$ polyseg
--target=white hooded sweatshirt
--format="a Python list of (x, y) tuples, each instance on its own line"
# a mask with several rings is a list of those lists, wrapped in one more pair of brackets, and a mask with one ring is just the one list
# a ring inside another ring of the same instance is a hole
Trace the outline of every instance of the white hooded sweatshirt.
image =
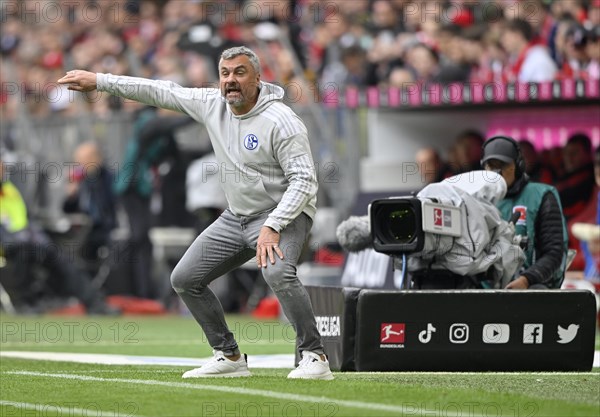
[(283, 102), (284, 90), (278, 86), (263, 82), (259, 83), (260, 93), (256, 105), (247, 113), (239, 116), (232, 113), (218, 88), (185, 88), (172, 82), (97, 73), (97, 89), (112, 94), (154, 106), (182, 112), (206, 126), (219, 165), (220, 183), (226, 195), (230, 210), (237, 216), (251, 216), (272, 210), (264, 224), (279, 232), (303, 212), (313, 219), (316, 211), (316, 196), (318, 185), (306, 128), (301, 119)]

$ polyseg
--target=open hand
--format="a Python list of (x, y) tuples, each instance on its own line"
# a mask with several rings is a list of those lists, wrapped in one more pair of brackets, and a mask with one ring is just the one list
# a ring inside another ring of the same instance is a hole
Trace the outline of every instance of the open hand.
[(261, 229), (257, 242), (256, 254), (257, 264), (258, 268), (267, 268), (267, 256), (272, 264), (275, 264), (275, 252), (279, 257), (280, 259), (284, 259), (283, 251), (279, 247), (280, 234), (269, 227), (263, 226)]
[(73, 71), (68, 71), (66, 75), (61, 78), (57, 81), (60, 84), (67, 84), (69, 90), (77, 91), (82, 92), (87, 92), (95, 90), (97, 87), (97, 77), (95, 73), (90, 72), (82, 70), (71, 70)]

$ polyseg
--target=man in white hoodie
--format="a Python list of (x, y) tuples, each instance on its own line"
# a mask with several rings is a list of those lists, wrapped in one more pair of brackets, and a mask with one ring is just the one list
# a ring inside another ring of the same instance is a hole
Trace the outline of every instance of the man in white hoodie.
[(183, 378), (250, 376), (245, 355), (241, 355), (233, 335), (228, 329), (220, 303), (208, 286), (210, 282), (255, 257), (265, 279), (277, 296), (286, 315), (296, 330), (299, 349), (302, 357), (298, 367), (289, 373), (288, 378), (318, 379), (333, 379), (323, 348), (308, 295), (295, 273), (301, 250), (307, 238), (316, 209), (317, 180), (305, 124), (283, 101), (283, 88), (260, 81), (260, 59), (247, 47), (236, 47), (224, 51), (219, 62), (219, 88), (184, 88), (172, 82), (95, 73), (79, 70), (70, 71), (57, 82), (68, 85), (71, 90), (85, 92), (95, 89), (151, 105), (185, 113), (207, 127), (219, 166), (221, 182), (230, 207), (195, 240), (173, 271), (171, 283), (205, 333), (214, 351), (214, 358), (202, 367), (184, 373)]

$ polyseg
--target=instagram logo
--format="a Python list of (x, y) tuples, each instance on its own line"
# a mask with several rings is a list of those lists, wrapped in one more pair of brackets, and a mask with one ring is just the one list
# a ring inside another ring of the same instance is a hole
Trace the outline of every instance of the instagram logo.
[(469, 338), (469, 325), (462, 323), (456, 323), (451, 325), (449, 335), (449, 339), (451, 343), (458, 344), (462, 344), (467, 342)]

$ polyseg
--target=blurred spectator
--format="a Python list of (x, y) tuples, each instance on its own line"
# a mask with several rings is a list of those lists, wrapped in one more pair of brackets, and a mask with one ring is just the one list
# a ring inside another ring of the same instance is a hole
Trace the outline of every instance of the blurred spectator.
[[(438, 43), (425, 39), (424, 43), (430, 47), (437, 54), (440, 67), (439, 74), (436, 81), (443, 83), (458, 82), (464, 82), (469, 79), (471, 68), (471, 60), (468, 53), (477, 53), (477, 51), (467, 51), (464, 47), (461, 35), (462, 30), (459, 26), (453, 25), (448, 25), (439, 29), (436, 28), (435, 33), (437, 37)], [(478, 41), (476, 48), (481, 44)]]
[(335, 14), (335, 19), (326, 19), (323, 25), (323, 44), (319, 45), (324, 49), (321, 53), (322, 58), (320, 68), (318, 68), (319, 74), (329, 65), (341, 62), (342, 50), (355, 44), (357, 39), (349, 32), (350, 24), (348, 17), (341, 13)]
[(525, 3), (524, 3), (522, 16), (532, 27), (536, 41), (549, 48), (551, 47), (553, 34), (556, 24), (555, 20), (553, 15), (544, 3), (543, 0), (529, 0)]
[[(591, 215), (585, 221), (596, 226), (588, 235), (582, 238), (581, 252), (585, 258), (585, 264), (584, 277), (600, 285), (600, 233), (598, 233), (598, 227), (600, 227), (600, 147), (596, 149), (594, 160), (594, 166), (596, 186), (595, 192), (592, 200), (588, 206), (587, 212)], [(595, 207), (595, 219), (592, 217)]]
[(418, 166), (422, 181), (425, 185), (427, 184), (439, 182), (451, 175), (450, 171), (446, 164), (442, 160), (437, 150), (431, 147), (421, 148), (416, 154), (415, 159)]
[[(584, 270), (584, 277), (592, 279), (600, 284), (600, 234), (598, 227), (600, 223), (600, 204), (599, 200), (600, 188), (600, 146), (594, 154), (594, 168), (595, 186), (592, 192), (592, 196), (586, 206), (570, 220), (568, 227), (569, 232), (569, 247), (578, 251), (576, 256), (571, 265), (571, 270)], [(588, 227), (595, 224), (596, 228)]]
[(407, 69), (403, 67), (394, 67), (391, 72), (389, 78), (389, 86), (397, 88), (401, 88), (406, 87), (414, 82), (415, 80), (412, 72)]
[(76, 297), (85, 307), (88, 314), (119, 314), (118, 310), (107, 305), (102, 294), (93, 286), (89, 277), (82, 271), (76, 270), (73, 263), (61, 248), (51, 241), (47, 234), (37, 225), (29, 221), (26, 204), (17, 188), (5, 177), (4, 164), (0, 159), (0, 205), (2, 209), (0, 213), (0, 246), (2, 255), (6, 258), (8, 264), (13, 266), (15, 272), (4, 278), (13, 280), (13, 289), (12, 300), (18, 309), (26, 309), (33, 306), (40, 301), (39, 295), (47, 295), (46, 290), (41, 294), (32, 294), (33, 288), (37, 285), (32, 274), (32, 267), (41, 266), (46, 272), (47, 284), (55, 295)]
[(560, 77), (569, 79), (573, 78), (578, 79), (583, 79), (587, 78), (587, 73), (586, 69), (588, 65), (589, 61), (587, 53), (587, 44), (588, 40), (587, 33), (584, 27), (577, 23), (571, 25), (567, 30), (565, 37), (563, 64), (561, 70)]
[(596, 27), (600, 25), (600, 0), (591, 0), (589, 6), (587, 16), (586, 27)]
[(72, 177), (68, 179), (67, 188), (67, 197), (63, 204), (64, 213), (83, 213), (90, 218), (92, 226), (84, 241), (81, 251), (84, 260), (93, 261), (98, 259), (100, 248), (108, 247), (110, 243), (110, 232), (117, 226), (116, 215), (116, 199), (112, 189), (113, 183), (113, 177), (104, 164), (102, 154), (96, 143), (90, 141), (83, 143), (77, 147), (74, 153), (74, 163), (76, 164), (73, 168)]
[(18, 18), (8, 16), (3, 23), (1, 32), (0, 43), (0, 52), (3, 57), (11, 54), (18, 49), (21, 40), (21, 36), (22, 28)]
[(550, 51), (553, 59), (559, 68), (563, 67), (566, 60), (567, 38), (567, 34), (570, 28), (578, 23), (572, 15), (568, 14), (564, 14), (559, 17), (556, 23), (554, 32), (553, 41)]
[(597, 80), (600, 79), (600, 24), (598, 24), (591, 28), (587, 34), (588, 40), (586, 48), (586, 52), (589, 59), (586, 70), (589, 78)]
[(171, 112), (150, 107), (143, 107), (138, 112), (134, 123), (132, 136), (128, 141), (122, 166), (115, 183), (115, 189), (127, 214), (130, 232), (130, 248), (132, 255), (132, 278), (135, 295), (142, 298), (151, 298), (157, 296), (156, 289), (153, 280), (151, 264), (153, 247), (148, 232), (153, 225), (153, 214), (152, 203), (158, 201), (154, 198), (159, 194), (160, 181), (158, 167), (163, 162), (171, 159), (171, 165), (176, 164), (179, 158), (179, 151), (174, 135), (175, 130), (194, 121), (186, 116), (170, 117)]
[(402, 51), (398, 44), (397, 35), (402, 31), (402, 22), (399, 18), (398, 11), (389, 1), (377, 0), (372, 3), (370, 20), (367, 27), (372, 37), (372, 43), (368, 49), (367, 57), (370, 64), (368, 71), (368, 85), (376, 85), (386, 81), (388, 79), (391, 69), (398, 64)]
[(220, 185), (221, 177), (218, 163), (213, 152), (203, 156), (203, 157), (192, 162), (188, 168), (186, 179), (186, 191), (187, 189), (186, 207), (188, 211), (196, 216), (196, 229), (199, 234), (208, 226), (217, 219), (223, 210), (227, 208), (227, 203), (224, 192)]
[(366, 59), (367, 54), (359, 45), (352, 45), (341, 50), (341, 58), (340, 62), (336, 62), (329, 65), (323, 71), (322, 81), (325, 86), (331, 83), (342, 88), (353, 87), (364, 87), (367, 83), (367, 69), (368, 63)]
[(523, 159), (524, 159), (526, 168), (525, 170), (531, 181), (552, 184), (552, 174), (549, 169), (542, 164), (539, 156), (535, 148), (531, 142), (526, 139), (521, 139), (519, 143)]
[(586, 134), (580, 133), (576, 133), (568, 139), (567, 144), (563, 150), (563, 159), (565, 174), (557, 182), (556, 187), (559, 192), (565, 217), (569, 220), (582, 210), (590, 200), (594, 186), (593, 152), (590, 138)]
[(405, 68), (411, 72), (416, 82), (423, 83), (440, 83), (445, 84), (458, 81), (466, 81), (469, 75), (470, 67), (466, 64), (465, 57), (460, 46), (458, 44), (459, 40), (456, 38), (451, 41), (456, 46), (452, 48), (455, 52), (450, 56), (446, 56), (443, 64), (442, 57), (438, 50), (431, 45), (422, 42), (408, 41), (404, 47), (405, 51), (403, 57), (405, 62)]
[(367, 28), (376, 38), (386, 33), (394, 37), (399, 33), (404, 30), (402, 21), (399, 17), (399, 11), (392, 2), (385, 0), (376, 0), (371, 3), (371, 10), (370, 19), (367, 24)]
[(408, 48), (406, 52), (405, 57), (406, 66), (409, 71), (411, 71), (416, 82), (425, 83), (437, 82), (440, 80), (441, 70), (438, 53), (428, 46), (422, 43), (418, 43)]
[(531, 82), (538, 82), (551, 81), (554, 77), (556, 73), (556, 66), (545, 47), (535, 42), (533, 29), (528, 22), (520, 19), (515, 19), (507, 22), (501, 41), (502, 45), (509, 55), (509, 65), (506, 69), (506, 77), (507, 81)]
[(342, 53), (342, 63), (345, 67), (347, 71), (345, 79), (342, 85), (347, 86), (364, 87), (366, 84), (366, 68), (367, 64), (366, 57), (366, 52), (360, 47), (356, 45), (344, 49)]
[(457, 45), (455, 41), (457, 39), (460, 37), (462, 31), (460, 27), (456, 25), (451, 24), (447, 24), (441, 26), (436, 29), (434, 36), (434, 43), (441, 56), (443, 61), (453, 54), (453, 50), (455, 50)]
[(547, 167), (551, 174), (554, 182), (556, 181), (564, 176), (565, 172), (563, 161), (563, 147), (556, 146), (551, 148), (543, 150), (541, 154), (541, 160), (543, 164)]
[(585, 0), (571, 0), (567, 1), (552, 1), (551, 8), (553, 16), (570, 15), (578, 22), (582, 22), (585, 20), (585, 16), (586, 12), (584, 6)]
[(453, 173), (461, 173), (481, 169), (481, 164), (482, 148), (484, 141), (484, 136), (479, 131), (471, 130), (463, 132), (455, 139), (453, 153), (454, 163), (450, 167)]
[(486, 31), (486, 27), (482, 25), (470, 27), (462, 31), (459, 38), (460, 46), (463, 52), (465, 65), (468, 65), (468, 73), (470, 81), (477, 82), (490, 82), (495, 80), (494, 76), (493, 61), (490, 55), (486, 49), (486, 45), (484, 42), (484, 38)]

